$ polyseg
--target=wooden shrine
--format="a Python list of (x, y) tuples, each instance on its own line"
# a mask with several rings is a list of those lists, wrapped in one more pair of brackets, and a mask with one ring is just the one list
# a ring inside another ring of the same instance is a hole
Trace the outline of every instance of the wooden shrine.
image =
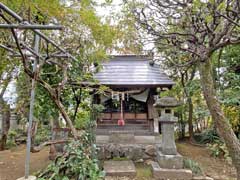
[(100, 70), (94, 74), (94, 78), (96, 79), (98, 84), (107, 86), (110, 89), (104, 94), (98, 95), (94, 95), (94, 103), (101, 104), (104, 106), (104, 110), (101, 115), (97, 120), (97, 134), (106, 134), (112, 131), (130, 131), (139, 134), (148, 134), (159, 133), (159, 120), (158, 122), (159, 115), (153, 105), (157, 96), (159, 95), (161, 90), (170, 89), (174, 84), (174, 83), (153, 60), (145, 56), (127, 55), (122, 55), (120, 56), (114, 56), (107, 61), (101, 64)]

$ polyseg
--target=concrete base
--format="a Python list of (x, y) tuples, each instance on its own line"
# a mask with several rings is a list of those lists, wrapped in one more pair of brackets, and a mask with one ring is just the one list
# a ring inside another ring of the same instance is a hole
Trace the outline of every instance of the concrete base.
[(154, 162), (151, 164), (152, 172), (154, 179), (159, 180), (192, 180), (192, 172), (191, 170), (181, 169), (170, 169), (160, 168), (159, 164), (156, 162)]
[(135, 177), (136, 175), (136, 169), (134, 163), (131, 161), (105, 161), (104, 164), (104, 171), (106, 172), (106, 176), (112, 176), (121, 177), (125, 176), (130, 177)]
[(157, 153), (157, 160), (161, 168), (174, 169), (182, 169), (183, 167), (183, 158), (180, 154), (172, 155), (166, 155), (159, 151)]
[(19, 180), (34, 180), (38, 179), (34, 176), (30, 176), (27, 178), (23, 177), (16, 179)]

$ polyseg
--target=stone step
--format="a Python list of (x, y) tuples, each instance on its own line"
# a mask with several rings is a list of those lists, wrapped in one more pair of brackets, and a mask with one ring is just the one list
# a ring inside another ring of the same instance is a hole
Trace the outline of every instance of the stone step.
[(133, 133), (135, 135), (144, 135), (148, 136), (149, 135), (153, 135), (154, 133), (148, 130), (130, 130), (132, 131), (128, 130), (122, 131), (114, 130), (98, 129), (94, 132), (98, 135), (111, 135), (112, 132), (115, 131), (113, 132), (126, 133)]
[(116, 124), (98, 124), (97, 127), (99, 129), (124, 129), (122, 130), (127, 129), (149, 129), (149, 125), (145, 124), (127, 124), (124, 126), (119, 126)]
[(106, 172), (106, 176), (123, 177), (132, 177), (132, 178), (136, 176), (136, 169), (134, 163), (131, 161), (104, 161), (104, 171)]
[[(127, 121), (129, 120), (125, 120), (125, 124), (148, 124), (148, 121), (143, 120), (139, 120), (133, 121), (131, 120)], [(116, 124), (119, 122), (116, 120), (106, 120), (102, 121), (98, 121), (98, 124)]]
[(192, 180), (193, 177), (192, 172), (191, 170), (183, 169), (169, 169), (161, 168), (157, 162), (153, 162), (152, 161), (151, 166), (153, 177), (157, 180)]
[(134, 133), (136, 135), (153, 135), (153, 133), (150, 129), (148, 125), (138, 125), (134, 124), (136, 125), (127, 125), (123, 126), (113, 125), (98, 125), (96, 131), (97, 134), (100, 135), (109, 135), (113, 132), (126, 133)]

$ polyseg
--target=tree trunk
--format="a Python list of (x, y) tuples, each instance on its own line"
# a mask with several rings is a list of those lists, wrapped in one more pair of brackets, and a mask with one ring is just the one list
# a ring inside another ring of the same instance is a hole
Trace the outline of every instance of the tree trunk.
[(221, 108), (220, 102), (217, 98), (216, 91), (214, 87), (214, 84), (212, 76), (212, 70), (210, 58), (202, 62), (201, 62), (199, 66), (200, 78), (203, 92), (204, 96), (205, 99), (210, 112), (213, 119), (213, 121), (219, 135), (223, 138), (225, 142), (231, 157), (234, 165), (236, 168), (238, 176), (238, 180), (240, 180), (240, 143), (226, 118), (225, 119), (224, 113)]
[(81, 102), (80, 101), (76, 101), (76, 106), (74, 112), (73, 118), (73, 122), (75, 122), (77, 115), (79, 107)]
[(73, 124), (64, 107), (60, 100), (56, 94), (56, 93), (52, 87), (48, 84), (40, 79), (37, 79), (40, 83), (48, 92), (51, 98), (54, 102), (64, 119), (65, 121), (68, 125), (72, 132), (72, 134), (75, 140), (79, 139), (78, 138), (78, 134)]
[(192, 82), (195, 76), (196, 68), (196, 66), (193, 66), (192, 70), (190, 74), (190, 78), (187, 71), (183, 74), (182, 72), (181, 77), (181, 82), (183, 87), (184, 93), (187, 98), (188, 106), (188, 123), (189, 137), (190, 141), (194, 142), (194, 138), (193, 123), (193, 109), (192, 96), (188, 89), (186, 85), (186, 82)]
[(190, 97), (188, 97), (188, 101), (187, 99), (189, 108), (188, 120), (188, 124), (189, 128), (188, 126), (189, 131), (189, 135), (190, 141), (194, 141), (194, 137), (193, 126), (193, 107), (192, 98)]
[(64, 108), (63, 104), (58, 99), (54, 98), (54, 101), (60, 111), (61, 114), (69, 126), (71, 130), (75, 140), (78, 139), (78, 135), (76, 130), (72, 123), (72, 122)]
[(0, 104), (1, 112), (0, 112), (2, 115), (2, 128), (1, 139), (0, 150), (4, 150), (6, 148), (7, 138), (8, 133), (10, 126), (10, 109), (9, 105), (6, 105), (4, 101), (0, 101), (1, 105)]
[(180, 115), (181, 131), (181, 139), (184, 139), (185, 137), (185, 125), (183, 119), (183, 111)]
[(31, 150), (34, 146), (35, 140), (35, 137), (37, 133), (38, 126), (38, 122), (37, 121), (33, 121), (32, 125), (31, 134)]
[(74, 97), (76, 104), (73, 117), (72, 121), (75, 122), (79, 107), (82, 100), (82, 88), (80, 88), (80, 92), (78, 95), (74, 88), (72, 88), (73, 94), (74, 92)]

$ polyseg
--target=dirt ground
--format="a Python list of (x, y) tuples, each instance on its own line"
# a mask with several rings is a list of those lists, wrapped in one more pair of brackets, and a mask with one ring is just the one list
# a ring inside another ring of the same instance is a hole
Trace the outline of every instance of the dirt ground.
[[(20, 177), (24, 176), (25, 163), (26, 147), (22, 145), (23, 146), (18, 146), (18, 147), (11, 150), (1, 151), (0, 152), (0, 180), (15, 180)], [(47, 147), (41, 151), (37, 153), (31, 153), (30, 164), (30, 173), (32, 174), (46, 167), (49, 162), (48, 158), (49, 148)]]
[(211, 157), (209, 150), (207, 148), (194, 145), (190, 144), (186, 142), (178, 142), (177, 144), (178, 152), (184, 156), (189, 158), (197, 162), (201, 168), (203, 170), (204, 174), (217, 180), (235, 180), (236, 178), (236, 172), (235, 168), (225, 161), (224, 159), (216, 158)]
[[(203, 147), (195, 146), (190, 144), (186, 142), (178, 142), (177, 145), (179, 153), (186, 157), (190, 158), (198, 163), (206, 175), (212, 177), (217, 180), (232, 180), (236, 179), (236, 170), (225, 161), (221, 159), (211, 157), (209, 150)], [(26, 152), (25, 146), (20, 146), (10, 151), (11, 150), (4, 151), (0, 151), (0, 180), (15, 180), (20, 177), (24, 176), (25, 150)], [(31, 153), (31, 160), (30, 169), (31, 175), (38, 171), (46, 167), (49, 162), (48, 158), (49, 148), (47, 147), (38, 153)], [(137, 178), (137, 180), (149, 180), (149, 172), (145, 170), (144, 171), (140, 168), (137, 167), (138, 171), (137, 177), (143, 177), (141, 178)]]

